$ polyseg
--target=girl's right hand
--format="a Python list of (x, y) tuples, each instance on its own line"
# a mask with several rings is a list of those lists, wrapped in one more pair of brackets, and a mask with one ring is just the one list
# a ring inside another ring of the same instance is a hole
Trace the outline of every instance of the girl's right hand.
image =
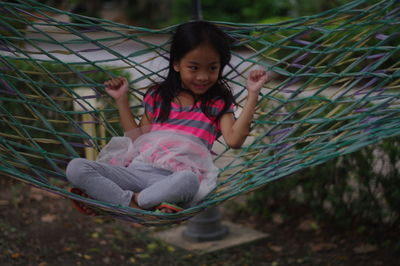
[(109, 80), (104, 83), (105, 87), (105, 91), (113, 98), (117, 101), (127, 95), (128, 91), (128, 81), (123, 77), (118, 77), (113, 79)]

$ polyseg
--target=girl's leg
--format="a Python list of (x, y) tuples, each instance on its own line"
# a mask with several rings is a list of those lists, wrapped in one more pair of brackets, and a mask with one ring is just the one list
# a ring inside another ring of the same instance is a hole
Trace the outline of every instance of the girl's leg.
[(68, 180), (75, 186), (83, 190), (91, 197), (95, 199), (115, 204), (119, 204), (123, 206), (128, 206), (132, 199), (133, 192), (139, 192), (151, 184), (148, 183), (155, 179), (159, 180), (160, 176), (164, 177), (170, 174), (172, 172), (165, 171), (156, 176), (152, 171), (148, 171), (146, 166), (137, 165), (139, 166), (137, 168), (113, 166), (81, 158), (78, 158), (71, 161), (67, 166), (66, 173)]
[(199, 188), (199, 182), (198, 178), (195, 174), (190, 171), (179, 171), (181, 172), (176, 172), (154, 183), (145, 189), (140, 192), (137, 199), (139, 207), (146, 209), (148, 209), (156, 206), (163, 202), (175, 203), (189, 203), (193, 198), (197, 192)]

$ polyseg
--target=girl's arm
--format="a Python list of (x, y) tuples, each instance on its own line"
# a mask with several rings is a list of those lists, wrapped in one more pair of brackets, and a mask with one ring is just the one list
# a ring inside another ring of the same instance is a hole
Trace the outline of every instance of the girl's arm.
[(104, 83), (106, 92), (115, 100), (118, 110), (120, 118), (120, 122), (123, 130), (125, 133), (130, 132), (129, 136), (134, 140), (143, 133), (142, 126), (149, 125), (152, 123), (148, 118), (147, 115), (143, 115), (139, 125), (135, 122), (134, 117), (130, 109), (128, 98), (128, 81), (122, 77), (118, 77), (107, 81)]
[(247, 82), (247, 86), (248, 93), (246, 102), (240, 115), (236, 121), (231, 113), (227, 113), (222, 116), (220, 122), (222, 135), (227, 145), (233, 148), (240, 148), (247, 137), (249, 133), (250, 129), (250, 125), (254, 114), (257, 102), (259, 93), (262, 87), (267, 80), (267, 76), (266, 71), (262, 70), (254, 70), (250, 72)]

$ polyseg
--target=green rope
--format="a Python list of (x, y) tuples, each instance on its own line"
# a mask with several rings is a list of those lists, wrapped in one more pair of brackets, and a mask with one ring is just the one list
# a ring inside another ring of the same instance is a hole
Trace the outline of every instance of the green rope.
[[(0, 173), (65, 197), (86, 202), (105, 215), (149, 225), (164, 225), (189, 218), (206, 208), (216, 205), (298, 171), (356, 151), (366, 146), (400, 134), (399, 98), (400, 56), (399, 45), (400, 1), (388, 0), (373, 4), (366, 0), (358, 0), (319, 14), (268, 25), (215, 22), (236, 41), (232, 51), (234, 59), (224, 74), (234, 89), (234, 95), (240, 106), (245, 95), (244, 79), (248, 70), (258, 64), (269, 71), (273, 78), (262, 91), (248, 141), (240, 150), (230, 150), (220, 138), (215, 146), (215, 161), (220, 170), (217, 188), (200, 204), (176, 214), (165, 214), (119, 206), (80, 197), (66, 190), (65, 167), (72, 158), (85, 156), (89, 149), (97, 153), (110, 137), (122, 134), (115, 105), (104, 91), (103, 81), (122, 74), (129, 79), (132, 112), (139, 117), (143, 113), (142, 99), (147, 87), (165, 77), (170, 42), (169, 38), (177, 26), (156, 30), (125, 25), (106, 20), (87, 17), (59, 10), (31, 0), (0, 3), (0, 150)], [(79, 88), (85, 88), (86, 92), (82, 94)]]

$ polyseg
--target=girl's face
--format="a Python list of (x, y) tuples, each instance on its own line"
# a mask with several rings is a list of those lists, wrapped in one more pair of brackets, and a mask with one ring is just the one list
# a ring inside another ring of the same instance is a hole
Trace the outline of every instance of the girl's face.
[(183, 87), (193, 92), (194, 94), (199, 95), (203, 94), (211, 87), (216, 83), (219, 77), (220, 69), (221, 68), (219, 55), (213, 47), (207, 44), (202, 44), (197, 47), (189, 52), (178, 61), (174, 63), (174, 70), (180, 74), (181, 79)]

